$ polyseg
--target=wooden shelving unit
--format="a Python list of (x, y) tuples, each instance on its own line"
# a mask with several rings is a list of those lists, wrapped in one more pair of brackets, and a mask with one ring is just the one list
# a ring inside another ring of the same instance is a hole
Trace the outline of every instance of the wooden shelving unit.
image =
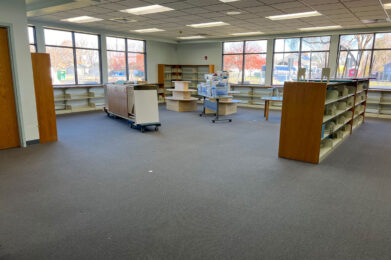
[(371, 117), (386, 118), (391, 119), (391, 89), (372, 89), (372, 88), (368, 90), (367, 112), (366, 110), (367, 116)]
[[(230, 85), (232, 91), (239, 91), (240, 93), (232, 93), (234, 100), (238, 101), (238, 106), (242, 107), (259, 108), (264, 108), (264, 101), (261, 100), (262, 97), (278, 97), (283, 95), (283, 88), (274, 87), (258, 85), (234, 84)], [(281, 109), (282, 103), (280, 102), (272, 102), (270, 108), (270, 109), (279, 110)]]
[(279, 157), (313, 163), (319, 163), (331, 153), (358, 127), (364, 122), (367, 99), (369, 80), (359, 79), (361, 80), (342, 81), (326, 83), (316, 82), (285, 82), (281, 120), (279, 151)]
[[(214, 73), (214, 65), (178, 65), (158, 64), (158, 83), (162, 85), (164, 90), (164, 94), (159, 100), (160, 102), (164, 101), (165, 97), (172, 96), (172, 92), (166, 90), (174, 88), (174, 81), (189, 81), (189, 89), (197, 89), (197, 84), (201, 82), (205, 82), (204, 75), (207, 74)], [(192, 96), (198, 96), (196, 92)]]
[(93, 111), (102, 110), (104, 106), (105, 102), (104, 87), (103, 85), (75, 85), (71, 86), (54, 86), (54, 96), (56, 115), (80, 112)]

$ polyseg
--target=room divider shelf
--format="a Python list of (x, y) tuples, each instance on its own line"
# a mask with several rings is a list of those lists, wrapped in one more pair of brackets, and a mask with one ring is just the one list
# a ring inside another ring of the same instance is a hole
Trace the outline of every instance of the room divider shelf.
[(386, 118), (390, 119), (391, 117), (391, 88), (381, 88), (375, 89), (377, 88), (373, 88), (369, 89), (368, 94), (367, 116), (374, 117), (382, 118)]
[(104, 93), (104, 85), (76, 85), (72, 86), (53, 86), (54, 91), (55, 103), (56, 114), (63, 114), (81, 112), (91, 111), (102, 110), (105, 102), (104, 101), (105, 96)]
[(369, 80), (365, 79), (358, 80), (332, 81), (328, 83), (311, 81), (309, 82), (285, 82), (284, 89), (284, 103), (282, 111), (280, 132), (279, 157), (313, 163), (318, 163), (328, 156), (334, 150), (356, 129), (364, 122), (367, 96), (369, 84)]

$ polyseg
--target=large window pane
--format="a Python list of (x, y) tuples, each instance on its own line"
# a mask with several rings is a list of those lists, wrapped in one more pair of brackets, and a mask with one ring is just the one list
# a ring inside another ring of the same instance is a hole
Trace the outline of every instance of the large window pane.
[(243, 56), (241, 55), (224, 55), (224, 70), (228, 71), (229, 73), (229, 83), (240, 83), (242, 82), (243, 60)]
[(391, 33), (378, 33), (377, 35), (376, 33), (375, 44), (375, 49), (391, 49)]
[(108, 50), (125, 51), (125, 39), (122, 38), (108, 37), (106, 39), (107, 44), (107, 48)]
[(95, 50), (76, 49), (77, 65), (78, 84), (99, 84), (100, 82), (100, 68), (99, 55), (99, 51)]
[(354, 50), (371, 49), (373, 45), (373, 34), (359, 34), (355, 35), (342, 35), (340, 38), (340, 50)]
[(128, 39), (127, 42), (128, 51), (131, 52), (144, 52), (144, 41), (134, 40)]
[(369, 76), (370, 61), (371, 55), (371, 51), (340, 51), (339, 61), (338, 65), (337, 76), (341, 78), (367, 77)]
[(329, 53), (327, 52), (305, 52), (301, 54), (301, 66), (302, 68), (306, 68), (306, 79), (321, 79), (322, 69), (328, 67), (328, 59)]
[(224, 49), (224, 51), (223, 49), (224, 54), (232, 54), (243, 53), (243, 42), (225, 42), (223, 45)]
[(121, 80), (126, 81), (126, 57), (124, 52), (117, 52), (109, 51), (107, 52), (108, 66), (108, 81), (111, 82), (115, 82)]
[(44, 29), (45, 39), (45, 44), (47, 45), (66, 46), (71, 47), (73, 46), (72, 39), (72, 33), (70, 32), (55, 30), (48, 29)]
[(244, 82), (251, 84), (263, 84), (265, 83), (266, 61), (266, 54), (248, 54), (246, 55), (245, 56), (245, 67)]
[(315, 37), (303, 38), (302, 41), (302, 51), (329, 51), (330, 47), (330, 38), (329, 36), (325, 36), (323, 37)]
[(145, 73), (144, 58), (144, 54), (134, 53), (128, 53), (128, 60), (129, 80), (132, 81), (136, 80), (140, 81), (144, 81), (145, 79)]
[(266, 40), (262, 40), (260, 41), (246, 41), (246, 45), (245, 50), (246, 53), (266, 53), (267, 49), (267, 42)]
[(376, 78), (375, 80), (371, 80), (371, 87), (391, 88), (391, 50), (385, 50), (383, 51), (374, 51), (373, 58), (372, 71), (371, 76)]
[(292, 39), (276, 39), (275, 42), (275, 52), (292, 52), (299, 51), (300, 41), (300, 39), (298, 38), (294, 38)]
[(299, 53), (284, 53), (282, 54), (276, 54), (274, 55), (273, 76), (273, 84), (282, 85), (285, 81), (290, 80), (296, 80), (297, 78), (298, 63), (299, 57)]
[(99, 48), (98, 37), (97, 35), (85, 34), (79, 33), (75, 33), (75, 43), (76, 47), (85, 48), (97, 49)]
[(34, 27), (29, 26), (28, 29), (28, 33), (29, 43), (31, 44), (35, 44), (35, 38)]
[(52, 76), (53, 84), (75, 84), (75, 75), (74, 66), (73, 51), (71, 48), (51, 47), (46, 47), (46, 52), (50, 54), (51, 64), (51, 72)]

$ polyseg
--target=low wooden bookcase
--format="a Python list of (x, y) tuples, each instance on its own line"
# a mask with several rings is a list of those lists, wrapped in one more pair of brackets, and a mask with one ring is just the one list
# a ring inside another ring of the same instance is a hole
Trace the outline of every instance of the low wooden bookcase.
[(369, 80), (361, 79), (360, 80), (338, 81), (328, 83), (316, 82), (285, 82), (282, 110), (280, 135), (279, 150), (279, 157), (313, 163), (317, 164), (326, 157), (351, 134), (359, 126), (364, 122)]

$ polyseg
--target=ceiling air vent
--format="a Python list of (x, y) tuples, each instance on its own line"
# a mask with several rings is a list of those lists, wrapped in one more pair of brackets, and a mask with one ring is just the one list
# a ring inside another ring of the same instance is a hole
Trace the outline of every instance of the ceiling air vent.
[(370, 24), (383, 23), (391, 22), (391, 20), (388, 18), (384, 19), (372, 19), (362, 20), (361, 19), (362, 23), (366, 24)]
[(126, 17), (121, 17), (119, 18), (112, 18), (108, 20), (121, 23), (132, 23), (138, 21), (134, 19), (124, 18)]

